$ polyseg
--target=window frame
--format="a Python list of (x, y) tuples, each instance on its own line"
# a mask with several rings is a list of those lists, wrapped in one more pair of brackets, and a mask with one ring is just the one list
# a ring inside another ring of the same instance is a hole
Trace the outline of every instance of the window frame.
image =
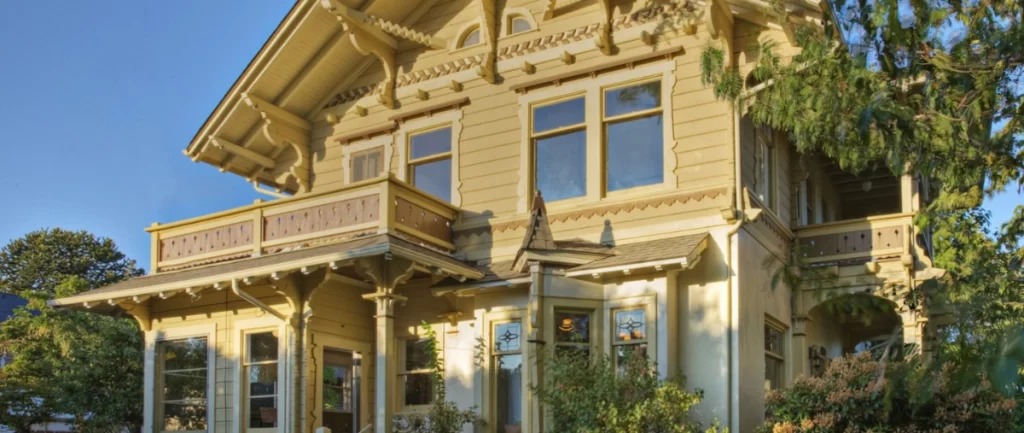
[[(324, 348), (347, 350), (361, 353), (363, 362), (362, 368), (362, 382), (359, 388), (359, 420), (363, 425), (359, 428), (364, 428), (367, 423), (373, 424), (373, 414), (369, 409), (374, 403), (370, 398), (370, 390), (375, 386), (373, 382), (366, 379), (370, 374), (374, 374), (376, 361), (372, 353), (372, 346), (368, 343), (352, 340), (325, 333), (314, 332), (313, 337), (317, 343), (313, 349), (315, 359), (324, 359)], [(323, 386), (316, 386), (314, 391), (315, 405), (314, 409), (317, 413), (315, 429), (323, 426), (323, 413), (324, 409), (323, 400)], [(315, 368), (315, 383), (322, 384), (324, 379), (324, 373), (322, 368)]]
[[(664, 126), (666, 118), (665, 93), (662, 88), (665, 84), (664, 77), (651, 76), (601, 87), (600, 96), (601, 101), (600, 110), (601, 151), (602, 157), (601, 184), (601, 193), (606, 197), (614, 197), (624, 195), (634, 195), (640, 192), (663, 189), (665, 185), (665, 174), (663, 173), (662, 182), (636, 186), (610, 192), (608, 182), (609, 173), (607, 169), (609, 141), (607, 131), (608, 125), (623, 123), (660, 115), (663, 126), (661, 143), (665, 143), (665, 135)], [(655, 82), (659, 83), (659, 87), (662, 97), (658, 107), (606, 117), (607, 101), (606, 93), (609, 91), (642, 85)], [(663, 158), (667, 157), (663, 152)]]
[[(653, 351), (654, 345), (651, 336), (651, 322), (649, 318), (649, 310), (648, 305), (634, 305), (625, 307), (611, 308), (608, 322), (610, 327), (609, 332), (609, 348), (612, 361), (613, 367), (617, 372), (619, 367), (616, 350), (620, 347), (646, 345), (647, 347), (647, 352), (646, 356), (650, 361), (652, 353), (657, 354)], [(644, 321), (645, 333), (643, 339), (635, 340), (617, 340), (617, 334), (618, 324), (616, 318), (616, 314), (620, 312), (627, 312), (629, 311), (642, 311), (644, 315)]]
[(162, 402), (158, 395), (158, 383), (157, 374), (161, 374), (157, 366), (157, 347), (159, 342), (199, 337), (205, 337), (207, 341), (207, 429), (199, 431), (213, 432), (216, 428), (216, 415), (217, 411), (216, 402), (217, 330), (215, 322), (208, 324), (169, 328), (147, 331), (145, 337), (146, 342), (144, 374), (145, 390), (143, 402), (144, 406), (144, 419), (143, 432), (164, 432), (158, 423), (162, 417)]
[[(396, 344), (397, 358), (395, 372), (395, 394), (394, 396), (396, 413), (418, 413), (427, 412), (433, 404), (437, 396), (433, 394), (433, 385), (432, 383), (431, 400), (429, 403), (420, 405), (405, 405), (405, 384), (403, 376), (418, 374), (426, 374), (431, 375), (431, 381), (433, 381), (432, 372), (429, 368), (410, 370), (406, 370), (406, 362), (408, 355), (405, 344), (409, 341), (415, 341), (426, 340), (428, 337), (424, 334), (417, 334), (410, 336), (396, 339)], [(437, 341), (438, 353), (438, 358), (443, 359), (444, 351), (444, 339), (441, 333), (436, 334)]]
[[(506, 7), (502, 12), (502, 21), (501, 38), (506, 38), (531, 33), (539, 30), (539, 26), (531, 11), (527, 8), (521, 7)], [(512, 33), (512, 20), (516, 18), (522, 19), (530, 23), (530, 29), (519, 32)]]
[[(534, 191), (537, 191), (536, 171), (537, 163), (537, 140), (570, 134), (581, 131), (585, 132), (585, 148), (589, 148), (589, 142), (591, 133), (588, 123), (587, 95), (584, 91), (573, 93), (542, 101), (530, 105), (529, 121), (527, 125), (529, 141), (529, 169), (526, 173), (529, 178), (528, 183), (532, 196)], [(537, 109), (572, 101), (577, 99), (582, 99), (584, 103), (584, 119), (582, 123), (554, 128), (535, 134), (535, 113)], [(557, 200), (545, 199), (546, 203), (557, 203), (561, 205), (577, 203), (585, 201), (590, 191), (589, 178), (590, 164), (589, 157), (585, 155), (586, 170), (584, 174), (584, 193), (580, 196)]]
[(342, 166), (344, 174), (344, 180), (345, 184), (349, 184), (354, 183), (352, 175), (353, 174), (352, 165), (353, 157), (361, 153), (369, 151), (379, 147), (383, 147), (381, 177), (390, 172), (390, 161), (392, 160), (394, 144), (394, 136), (391, 132), (387, 134), (364, 140), (351, 142), (343, 146), (343, 153)]
[[(549, 101), (568, 99), (575, 94), (585, 94), (586, 146), (586, 194), (584, 198), (546, 202), (549, 211), (574, 208), (584, 204), (595, 204), (607, 200), (627, 200), (675, 189), (678, 181), (676, 173), (678, 166), (677, 152), (680, 142), (676, 137), (673, 120), (672, 90), (678, 81), (674, 73), (677, 65), (673, 59), (640, 65), (630, 69), (599, 73), (596, 77), (565, 82), (558, 86), (554, 85), (526, 90), (518, 97), (521, 129), (520, 150), (520, 173), (528, 173), (519, 177), (517, 213), (524, 214), (530, 210), (534, 190), (533, 121), (533, 108)], [(604, 148), (602, 119), (603, 111), (603, 90), (614, 86), (661, 79), (663, 132), (663, 183), (618, 191), (614, 194), (606, 194), (603, 186)]]
[[(529, 399), (523, 389), (528, 386), (526, 347), (526, 325), (521, 317), (513, 317), (490, 321), (488, 329), (489, 329), (488, 347), (489, 351), (489, 362), (488, 381), (491, 386), (488, 392), (492, 417), (492, 429), (489, 429), (494, 433), (504, 433), (503, 429), (499, 431), (497, 423), (498, 407), (498, 376), (497, 359), (502, 356), (511, 355), (520, 355), (522, 365), (522, 385), (520, 391), (520, 405), (521, 411), (519, 415), (521, 422), (520, 426), (527, 426), (527, 410)], [(498, 325), (518, 323), (520, 327), (519, 346), (517, 350), (505, 350), (499, 351), (495, 349), (495, 343), (497, 339), (495, 335)]]
[[(755, 126), (754, 161), (754, 194), (757, 198), (766, 208), (774, 213), (778, 211), (776, 204), (778, 196), (777, 187), (777, 153), (778, 147), (777, 133), (770, 127), (766, 125)], [(763, 187), (764, 191), (758, 191), (759, 187)]]
[[(602, 344), (604, 342), (603, 301), (587, 302), (581, 300), (576, 302), (567, 302), (549, 307), (550, 314), (547, 316), (551, 318), (549, 323), (545, 325), (545, 333), (549, 335), (548, 341), (550, 341), (553, 349), (557, 351), (558, 347), (587, 347), (592, 358), (598, 351), (607, 346)], [(580, 313), (585, 313), (590, 315), (589, 335), (589, 342), (585, 343), (563, 342), (557, 342), (557, 330), (558, 324), (556, 318), (559, 312)]]
[(279, 384), (276, 397), (278, 402), (279, 413), (277, 427), (259, 428), (249, 428), (247, 423), (242, 420), (248, 420), (248, 379), (245, 374), (243, 360), (248, 353), (247, 349), (248, 335), (258, 333), (276, 330), (278, 334), (278, 381), (286, 384), (288, 367), (287, 344), (288, 337), (286, 325), (275, 317), (262, 317), (259, 318), (235, 321), (233, 334), (234, 344), (233, 352), (235, 360), (234, 364), (235, 372), (233, 406), (233, 419), (237, 421), (232, 423), (233, 433), (252, 432), (276, 432), (280, 433), (284, 431), (287, 417), (281, 414), (287, 414), (290, 407), (284, 396), (285, 386)]
[[(780, 343), (780, 351), (776, 352), (765, 348), (764, 353), (765, 361), (765, 370), (767, 374), (767, 360), (770, 358), (776, 361), (780, 361), (781, 369), (778, 386), (771, 389), (778, 389), (784, 387), (789, 379), (787, 374), (788, 366), (786, 354), (786, 350), (789, 345), (787, 339), (787, 326), (766, 315), (764, 322), (763, 330), (766, 335), (769, 330), (778, 332)], [(767, 382), (768, 378), (766, 373), (765, 380)]]
[(461, 205), (462, 197), (460, 192), (461, 186), (459, 165), (460, 161), (460, 140), (463, 128), (462, 123), (462, 108), (456, 108), (442, 112), (434, 113), (430, 116), (419, 117), (404, 121), (399, 127), (397, 134), (397, 139), (399, 155), (399, 164), (397, 176), (400, 180), (414, 185), (410, 175), (413, 163), (422, 163), (426, 162), (427, 157), (410, 161), (411, 155), (411, 142), (412, 136), (447, 127), (451, 127), (451, 144), (448, 154), (451, 160), (451, 179), (450, 204), (457, 207)]

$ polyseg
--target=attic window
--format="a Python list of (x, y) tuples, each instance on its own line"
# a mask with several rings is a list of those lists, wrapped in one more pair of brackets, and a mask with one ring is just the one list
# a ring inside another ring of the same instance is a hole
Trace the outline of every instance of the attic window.
[(533, 29), (532, 25), (529, 20), (524, 17), (520, 15), (515, 15), (510, 17), (508, 22), (509, 34), (515, 34), (525, 32)]
[(480, 27), (478, 26), (474, 26), (469, 29), (459, 40), (457, 48), (463, 48), (472, 46), (477, 45), (481, 42)]

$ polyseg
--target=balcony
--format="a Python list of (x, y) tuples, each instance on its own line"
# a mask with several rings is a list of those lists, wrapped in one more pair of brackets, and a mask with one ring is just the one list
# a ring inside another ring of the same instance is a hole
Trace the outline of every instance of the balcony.
[(374, 234), (388, 233), (445, 252), (454, 250), (451, 227), (460, 210), (389, 175), (348, 185), (336, 190), (312, 193), (268, 202), (258, 200), (251, 205), (167, 224), (155, 224), (146, 230), (152, 235), (151, 268), (153, 274), (253, 257), (257, 257)]
[(810, 225), (800, 228), (795, 232), (801, 258), (808, 264), (844, 262), (870, 262), (888, 259), (898, 259), (913, 260), (912, 240), (915, 230), (913, 223), (913, 213), (897, 213), (863, 218)]

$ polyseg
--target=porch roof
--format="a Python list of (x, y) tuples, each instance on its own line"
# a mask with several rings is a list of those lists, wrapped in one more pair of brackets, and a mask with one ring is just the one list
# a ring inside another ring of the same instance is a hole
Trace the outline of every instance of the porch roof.
[(73, 296), (50, 301), (50, 306), (65, 307), (98, 303), (119, 299), (154, 295), (166, 291), (205, 287), (232, 280), (266, 275), (309, 267), (340, 263), (356, 259), (388, 253), (403, 257), (425, 266), (437, 268), (449, 274), (474, 279), (485, 276), (478, 269), (448, 255), (389, 234), (377, 234), (323, 246), (305, 248), (269, 255), (178, 271), (166, 272), (135, 278)]

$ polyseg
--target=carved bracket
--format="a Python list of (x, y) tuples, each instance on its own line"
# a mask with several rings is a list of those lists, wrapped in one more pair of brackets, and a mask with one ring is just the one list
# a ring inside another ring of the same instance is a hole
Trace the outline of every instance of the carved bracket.
[(122, 301), (117, 303), (124, 311), (138, 322), (142, 331), (146, 332), (151, 331), (152, 327), (151, 326), (152, 322), (149, 305), (139, 302)]
[(613, 0), (600, 0), (604, 15), (603, 20), (598, 29), (598, 32), (594, 40), (595, 45), (604, 55), (611, 55), (613, 52), (612, 30)]
[(395, 87), (397, 71), (396, 60), (397, 41), (378, 27), (367, 24), (368, 19), (366, 15), (358, 11), (353, 10), (336, 0), (321, 0), (321, 6), (337, 18), (343, 27), (344, 31), (348, 34), (353, 45), (359, 53), (365, 56), (373, 55), (380, 61), (385, 74), (385, 80), (381, 83), (377, 98), (382, 105), (392, 109), (396, 108)]
[(309, 191), (309, 177), (308, 173), (310, 124), (304, 119), (280, 108), (252, 94), (242, 93), (242, 100), (247, 106), (260, 114), (263, 122), (262, 129), (265, 137), (276, 148), (270, 159), (276, 158), (285, 147), (292, 146), (298, 157), (289, 170), (290, 175), (305, 191)]
[(734, 66), (733, 57), (733, 18), (731, 10), (725, 0), (711, 0), (706, 3), (705, 9), (701, 13), (705, 21), (705, 24), (712, 38), (720, 41), (722, 50), (725, 54), (723, 61), (723, 66), (728, 68)]

